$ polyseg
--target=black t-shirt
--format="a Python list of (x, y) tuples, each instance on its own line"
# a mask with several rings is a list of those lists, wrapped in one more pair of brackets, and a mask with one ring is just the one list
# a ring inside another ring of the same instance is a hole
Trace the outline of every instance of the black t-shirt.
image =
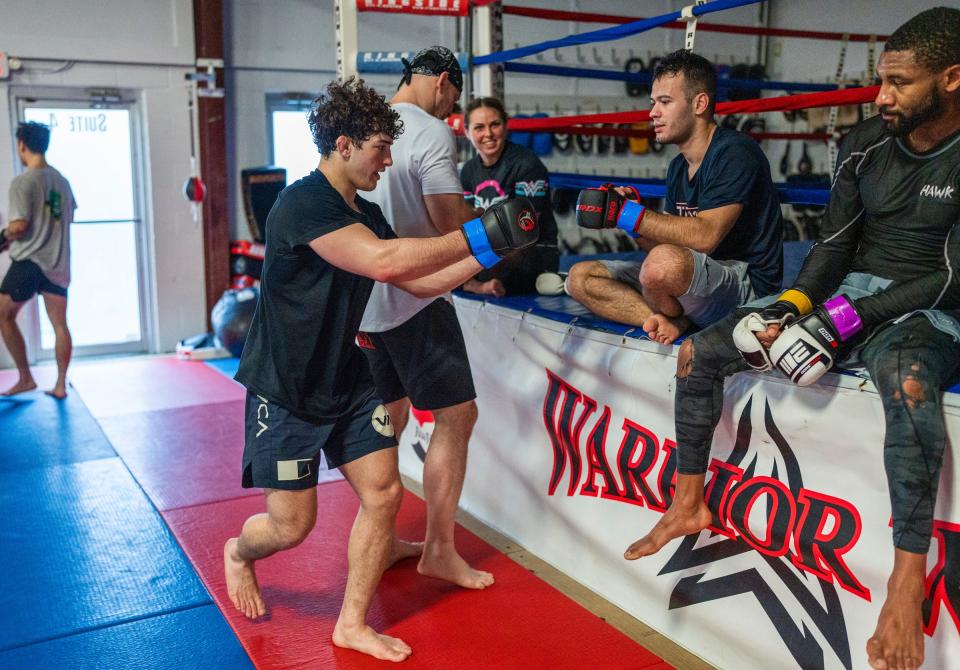
[(748, 136), (733, 130), (717, 127), (702, 162), (692, 180), (688, 178), (688, 165), (682, 154), (675, 157), (668, 167), (665, 212), (679, 216), (695, 216), (698, 212), (739, 203), (744, 207), (737, 221), (710, 256), (717, 260), (740, 260), (749, 264), (748, 274), (757, 296), (772, 294), (779, 289), (782, 281), (783, 257), (783, 227), (779, 195), (773, 183), (767, 158), (756, 142)]
[(475, 206), (485, 209), (510, 197), (527, 197), (537, 211), (540, 230), (539, 245), (557, 246), (557, 227), (550, 201), (548, 171), (540, 159), (530, 150), (508, 141), (498, 161), (489, 167), (484, 166), (478, 155), (464, 163), (460, 176), (465, 198)]
[(282, 190), (266, 221), (266, 249), (258, 303), (243, 352), (236, 379), (254, 393), (268, 398), (295, 414), (312, 419), (330, 419), (347, 413), (372, 392), (373, 386), (367, 362), (354, 341), (374, 280), (342, 270), (328, 263), (308, 245), (313, 239), (360, 222), (382, 239), (396, 238), (377, 205), (356, 197), (361, 213), (353, 210), (320, 172), (316, 170)]
[(918, 309), (953, 309), (960, 306), (957, 268), (950, 269), (945, 257), (960, 244), (960, 230), (950, 234), (960, 221), (960, 130), (923, 155), (910, 151), (901, 140), (889, 134), (879, 115), (857, 125), (843, 141), (827, 211), (816, 243), (808, 255), (794, 286), (819, 304), (835, 291), (845, 275), (853, 270), (895, 280), (883, 293), (854, 301), (866, 325), (875, 325)]

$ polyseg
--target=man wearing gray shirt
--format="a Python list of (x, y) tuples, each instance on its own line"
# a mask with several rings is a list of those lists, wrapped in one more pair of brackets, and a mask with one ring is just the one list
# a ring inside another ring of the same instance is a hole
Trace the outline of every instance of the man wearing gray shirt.
[(50, 139), (50, 129), (41, 123), (29, 122), (19, 124), (16, 133), (18, 155), (26, 170), (12, 181), (9, 194), (9, 223), (0, 233), (0, 238), (7, 238), (12, 262), (0, 286), (0, 333), (19, 373), (19, 380), (0, 395), (9, 396), (35, 389), (36, 383), (29, 368), (24, 340), (15, 319), (23, 305), (37, 293), (42, 294), (46, 311), (55, 331), (55, 352), (58, 369), (57, 382), (48, 394), (61, 400), (66, 397), (66, 371), (71, 357), (72, 341), (66, 322), (67, 290), (70, 280), (70, 250), (69, 229), (76, 205), (69, 182), (54, 168), (47, 164), (45, 155)]
[[(377, 283), (370, 294), (357, 342), (368, 358), (376, 387), (398, 436), (407, 424), (411, 406), (434, 413), (435, 425), (422, 472), (427, 512), (426, 534), (418, 569), (421, 574), (449, 581), (465, 588), (482, 589), (494, 584), (491, 573), (471, 567), (456, 550), (454, 539), (455, 519), (467, 464), (467, 446), (477, 417), (476, 396), (463, 335), (450, 296), (424, 299), (385, 283)], [(404, 61), (404, 75), (391, 103), (403, 123), (405, 131), (392, 146), (392, 166), (382, 177), (368, 199), (380, 206), (388, 222), (400, 238), (428, 238), (448, 233), (478, 214), (466, 204), (457, 170), (455, 139), (445, 120), (463, 90), (463, 74), (454, 53), (442, 46), (435, 46), (419, 51), (411, 62)]]

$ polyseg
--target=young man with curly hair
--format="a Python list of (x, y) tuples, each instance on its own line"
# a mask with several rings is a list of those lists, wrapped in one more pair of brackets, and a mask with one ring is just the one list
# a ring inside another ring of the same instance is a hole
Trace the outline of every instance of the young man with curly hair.
[(333, 644), (394, 662), (406, 659), (412, 649), (399, 639), (376, 633), (365, 619), (382, 571), (396, 560), (419, 553), (419, 548), (393, 540), (395, 517), (402, 498), (394, 433), (387, 413), (375, 391), (368, 367), (354, 341), (374, 281), (389, 282), (419, 296), (439, 295), (454, 288), (510, 250), (534, 244), (538, 233), (530, 204), (520, 199), (508, 202), (442, 237), (398, 240), (378, 207), (357, 194), (374, 188), (384, 170), (392, 164), (391, 145), (404, 129), (398, 115), (377, 92), (352, 78), (344, 83), (331, 83), (315, 101), (308, 123), (321, 157), (318, 169), (283, 190), (268, 217), (261, 291), (236, 378), (248, 389), (242, 486), (264, 488), (267, 512), (247, 518), (239, 537), (229, 539), (223, 549), (228, 595), (239, 610), (252, 620), (267, 613), (254, 569), (255, 561), (300, 544), (314, 526), (317, 512), (316, 483), (321, 450), (331, 466), (339, 468), (361, 501), (348, 544), (349, 571), (342, 608), (333, 633)]

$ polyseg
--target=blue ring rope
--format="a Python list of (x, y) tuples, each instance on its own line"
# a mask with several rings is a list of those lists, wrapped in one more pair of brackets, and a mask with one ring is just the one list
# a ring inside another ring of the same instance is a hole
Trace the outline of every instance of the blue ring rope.
[[(644, 32), (681, 18), (681, 12), (672, 12), (667, 14), (608, 28), (571, 35), (564, 38), (550, 40), (530, 45), (473, 57), (473, 65), (481, 65), (509, 61), (555, 48), (615, 40)], [(764, 0), (715, 0), (702, 5), (697, 5), (692, 8), (693, 16), (699, 16), (710, 13), (758, 3)]]
[[(513, 62), (509, 62), (504, 64), (504, 69), (509, 72), (572, 77), (581, 77), (594, 79), (624, 81), (650, 86), (653, 78), (651, 73), (633, 73), (590, 68), (581, 68)], [(790, 82), (759, 80), (733, 79), (718, 77), (717, 84), (719, 90), (734, 88), (796, 92), (838, 91), (839, 86), (835, 84)]]
[[(588, 188), (596, 188), (608, 183), (635, 186), (642, 197), (661, 198), (666, 197), (666, 186), (664, 180), (632, 178), (611, 176), (586, 176), (573, 173), (549, 173), (550, 187), (577, 190)], [(780, 195), (781, 202), (785, 204), (796, 204), (826, 206), (829, 199), (830, 189), (820, 187), (799, 187), (794, 184), (777, 183), (776, 186)]]

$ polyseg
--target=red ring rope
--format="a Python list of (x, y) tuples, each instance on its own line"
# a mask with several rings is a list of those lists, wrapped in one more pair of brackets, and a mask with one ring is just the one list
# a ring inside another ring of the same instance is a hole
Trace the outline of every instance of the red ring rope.
[[(578, 126), (571, 125), (549, 128), (552, 134), (564, 133), (589, 136), (628, 137), (654, 137), (654, 131), (651, 129)], [(814, 132), (806, 133), (757, 131), (745, 133), (758, 140), (817, 140), (826, 141), (835, 137), (825, 132)]]
[[(549, 20), (597, 23), (623, 24), (641, 20), (641, 17), (624, 17), (616, 15), (524, 7), (508, 5), (503, 7), (503, 13), (508, 14)], [(839, 41), (844, 40), (844, 33), (836, 32), (755, 27), (727, 24), (697, 22), (697, 30), (710, 32), (802, 38)], [(869, 42), (872, 38), (879, 42), (885, 42), (888, 36), (853, 33), (847, 33), (850, 42)], [(665, 24), (661, 27), (685, 30), (687, 26), (685, 22), (677, 21)]]
[[(653, 129), (632, 128), (608, 126), (598, 126), (569, 125), (565, 126), (552, 127), (548, 130), (553, 134), (569, 134), (591, 136), (618, 137), (639, 137), (654, 138), (654, 133)], [(760, 131), (745, 133), (757, 140), (792, 140), (827, 141), (837, 136), (824, 132), (810, 132), (806, 133), (792, 132), (777, 132)], [(447, 122), (453, 130), (455, 134), (461, 136), (465, 135), (465, 130), (463, 124), (463, 115), (458, 114), (447, 117)]]
[[(873, 101), (879, 92), (878, 86), (803, 94), (718, 103), (716, 109), (716, 115), (758, 113), (763, 112), (797, 110), (812, 108), (860, 104)], [(536, 130), (551, 131), (555, 128), (581, 124), (596, 123), (617, 124), (649, 121), (649, 110), (602, 113), (585, 115), (522, 119), (510, 119), (507, 128), (514, 130)]]

